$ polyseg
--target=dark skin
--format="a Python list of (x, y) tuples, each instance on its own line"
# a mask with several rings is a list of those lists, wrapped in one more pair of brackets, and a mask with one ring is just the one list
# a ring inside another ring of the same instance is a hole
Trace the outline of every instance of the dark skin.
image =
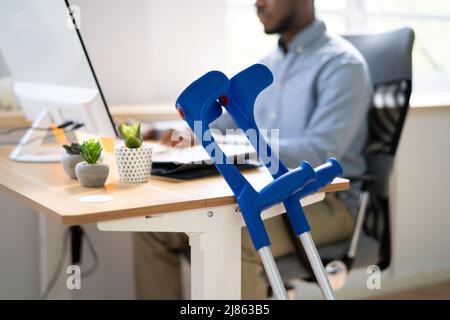
[(280, 34), (281, 39), (285, 46), (287, 47), (298, 32), (303, 30), (315, 20), (314, 0), (256, 0), (255, 5), (258, 17), (263, 25), (266, 34)]
[[(256, 0), (255, 5), (257, 14), (264, 27), (265, 34), (279, 34), (284, 46), (287, 48), (296, 34), (304, 29), (312, 23), (315, 19), (314, 0)], [(174, 130), (171, 129), (158, 136), (156, 130), (150, 130), (144, 133), (144, 139), (159, 139), (161, 144), (169, 146), (185, 147), (195, 144), (195, 140), (190, 133), (186, 132), (188, 136), (184, 139), (178, 135), (178, 139), (173, 139)]]

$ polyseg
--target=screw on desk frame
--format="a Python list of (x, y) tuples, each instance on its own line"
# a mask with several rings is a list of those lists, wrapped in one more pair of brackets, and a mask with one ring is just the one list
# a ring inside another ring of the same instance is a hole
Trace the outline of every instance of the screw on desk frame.
[(213, 211), (208, 211), (207, 214), (208, 217), (210, 218), (214, 216), (214, 215)]

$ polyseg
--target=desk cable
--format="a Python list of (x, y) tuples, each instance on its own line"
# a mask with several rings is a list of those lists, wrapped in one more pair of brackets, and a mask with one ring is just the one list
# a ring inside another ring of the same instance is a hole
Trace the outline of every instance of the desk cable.
[[(52, 135), (45, 137), (38, 137), (30, 140), (25, 143), (21, 143), (19, 139), (19, 141), (0, 141), (0, 146), (9, 145), (26, 145), (32, 143), (36, 141), (41, 140), (44, 142), (50, 140), (51, 140), (55, 137)], [(59, 133), (55, 133), (58, 134), (69, 133), (81, 128), (85, 125), (81, 123), (74, 123), (70, 129), (65, 129)], [(33, 128), (39, 131), (50, 131), (53, 129), (49, 128)], [(9, 134), (15, 131), (21, 130), (25, 130), (24, 127), (20, 128), (9, 129), (11, 132), (6, 134)], [(3, 130), (3, 132), (0, 132), (0, 135), (5, 135)], [(59, 127), (58, 127), (60, 129), (64, 129)], [(28, 127), (28, 129), (30, 128), (32, 127)]]
[[(73, 234), (74, 230), (78, 230), (78, 231), (82, 241), (83, 237), (86, 241), (89, 250), (94, 260), (93, 265), (87, 270), (81, 273), (81, 279), (85, 278), (90, 276), (96, 272), (99, 266), (99, 257), (91, 240), (88, 234), (83, 230), (81, 226), (74, 226), (76, 227), (71, 227), (66, 230), (63, 236), (63, 244), (59, 260), (54, 273), (47, 285), (45, 289), (41, 295), (41, 300), (46, 300), (51, 291), (55, 286), (60, 275), (63, 269), (65, 259), (67, 255), (68, 248), (71, 237), (71, 235), (73, 240)], [(72, 261), (74, 255), (72, 251)]]

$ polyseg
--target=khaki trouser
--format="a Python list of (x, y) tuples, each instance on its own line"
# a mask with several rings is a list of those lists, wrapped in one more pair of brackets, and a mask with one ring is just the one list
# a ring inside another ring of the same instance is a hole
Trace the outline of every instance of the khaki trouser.
[[(183, 233), (167, 233), (156, 232), (152, 233), (134, 233), (134, 255), (137, 299), (182, 299), (180, 263), (180, 251), (188, 249), (188, 236)], [(314, 241), (317, 246), (325, 245), (344, 240), (349, 238), (353, 230), (354, 221), (349, 211), (342, 201), (333, 194), (329, 194), (323, 201), (305, 207), (305, 213), (311, 226), (311, 233)], [(267, 282), (263, 273), (263, 268), (258, 254), (254, 249), (246, 228), (242, 230), (242, 299), (267, 299)], [(281, 256), (295, 251), (285, 227), (281, 215), (264, 221), (271, 241), (271, 249), (275, 257)]]

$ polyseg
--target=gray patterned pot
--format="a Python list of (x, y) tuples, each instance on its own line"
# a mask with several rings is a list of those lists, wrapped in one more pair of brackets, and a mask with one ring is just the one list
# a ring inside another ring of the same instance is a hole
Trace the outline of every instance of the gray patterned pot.
[(152, 146), (144, 144), (139, 148), (129, 148), (124, 145), (119, 145), (115, 146), (115, 157), (120, 181), (124, 182), (133, 183), (146, 182), (150, 179), (152, 163)]
[(65, 173), (73, 179), (77, 179), (75, 171), (75, 166), (79, 163), (84, 161), (84, 160), (81, 155), (77, 154), (71, 154), (65, 153), (62, 157), (61, 161), (63, 169), (64, 169)]
[(104, 185), (108, 176), (109, 172), (109, 167), (106, 163), (89, 164), (85, 162), (79, 162), (75, 168), (76, 176), (80, 182), (83, 187), (100, 187)]

